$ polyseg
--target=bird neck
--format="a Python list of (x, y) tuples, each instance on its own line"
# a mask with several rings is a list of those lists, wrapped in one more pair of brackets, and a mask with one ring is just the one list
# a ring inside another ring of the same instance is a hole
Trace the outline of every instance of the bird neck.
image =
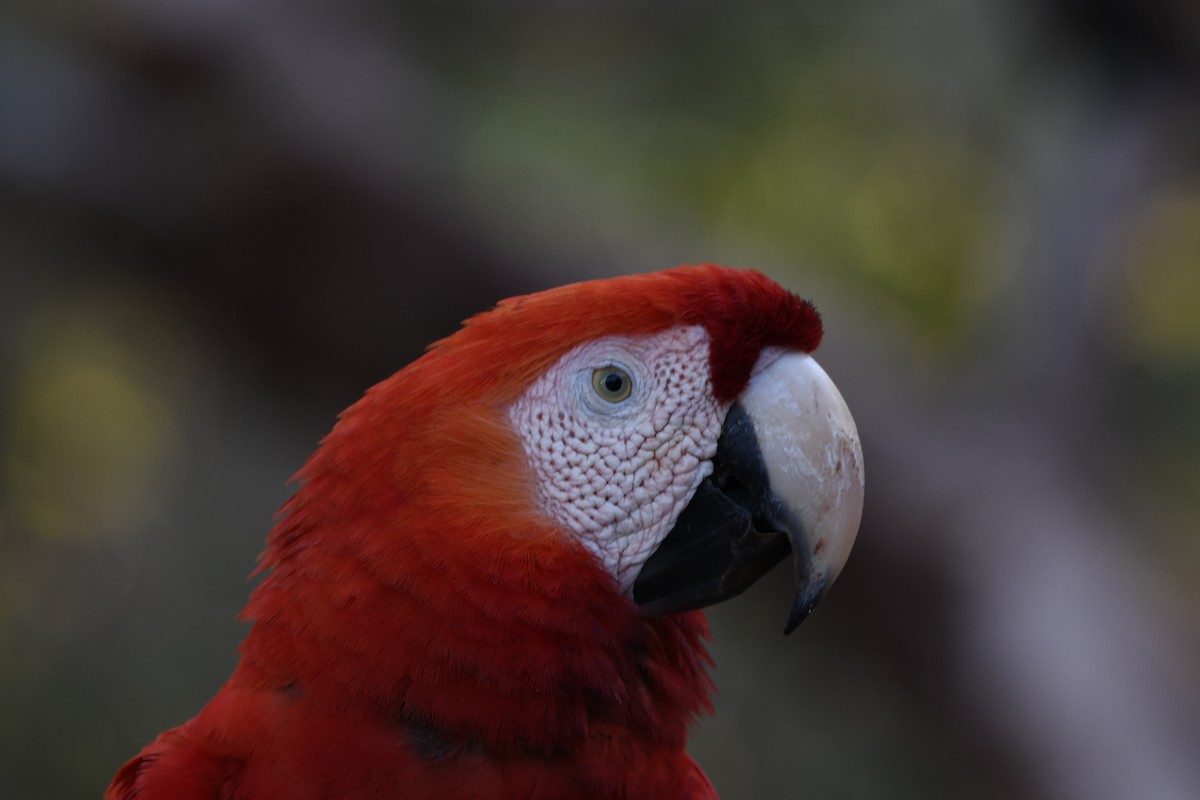
[(548, 757), (581, 748), (599, 731), (682, 749), (690, 721), (710, 707), (706, 624), (699, 612), (665, 618), (645, 618), (586, 551), (544, 531), (482, 531), (417, 523), (380, 530), (369, 520), (307, 529), (301, 517), (272, 534), (290, 539), (287, 551), (254, 594), (244, 616), (254, 621), (235, 680), (256, 689), (276, 689), (337, 711), (402, 725), (413, 748), (439, 752), (451, 748)]

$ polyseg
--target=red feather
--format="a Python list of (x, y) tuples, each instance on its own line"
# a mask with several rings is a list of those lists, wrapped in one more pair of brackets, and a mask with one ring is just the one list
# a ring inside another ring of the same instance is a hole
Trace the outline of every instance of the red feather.
[(505, 301), (433, 347), (424, 357), (380, 384), (347, 411), (297, 477), (302, 483), (270, 534), (260, 570), (271, 570), (244, 610), (252, 624), (235, 674), (195, 719), (161, 736), (118, 772), (107, 795), (110, 800), (141, 798), (551, 798), (704, 798), (716, 795), (684, 750), (687, 728), (699, 713), (711, 710), (705, 623), (698, 612), (663, 618), (645, 618), (592, 557), (537, 514), (524, 456), (503, 410), (544, 370), (577, 344), (606, 335), (652, 333), (679, 324), (704, 324), (710, 333), (714, 393), (728, 401), (742, 391), (761, 348), (773, 345), (811, 351), (821, 339), (820, 320), (812, 306), (759, 274), (707, 265), (574, 285)]

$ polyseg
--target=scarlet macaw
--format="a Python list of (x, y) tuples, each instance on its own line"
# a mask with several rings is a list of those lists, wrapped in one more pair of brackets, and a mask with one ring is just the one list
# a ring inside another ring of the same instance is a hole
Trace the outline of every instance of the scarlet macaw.
[(696, 609), (738, 594), (792, 551), (797, 574), (788, 633), (810, 612), (841, 568), (857, 531), (862, 501), (862, 458), (853, 421), (833, 384), (810, 356), (823, 332), (814, 307), (757, 272), (703, 265), (567, 286), (502, 302), (372, 389), (346, 412), (297, 476), (302, 483), (270, 533), (259, 571), (269, 571), (242, 614), (252, 624), (234, 674), (195, 718), (161, 735), (117, 773), (106, 795), (109, 800), (335, 798), (712, 798), (715, 791), (685, 750), (687, 725), (711, 706), (706, 622)]

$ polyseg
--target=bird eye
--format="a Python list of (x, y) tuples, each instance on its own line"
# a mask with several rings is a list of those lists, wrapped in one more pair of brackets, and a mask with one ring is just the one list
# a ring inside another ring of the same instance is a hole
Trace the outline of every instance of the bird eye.
[(628, 398), (632, 391), (632, 380), (626, 372), (618, 367), (609, 365), (595, 370), (592, 377), (592, 386), (596, 393), (603, 399), (612, 403), (618, 403)]

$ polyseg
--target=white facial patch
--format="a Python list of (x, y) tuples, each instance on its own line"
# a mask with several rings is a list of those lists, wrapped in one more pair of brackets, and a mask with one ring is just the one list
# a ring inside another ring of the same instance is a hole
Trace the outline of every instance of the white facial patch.
[[(657, 548), (712, 467), (711, 462), (729, 405), (714, 400), (709, 372), (709, 336), (702, 326), (677, 327), (648, 336), (606, 338), (586, 343), (567, 353), (532, 385), (509, 409), (509, 416), (525, 447), (542, 511), (593, 553), (615, 578), (623, 592), (629, 592), (643, 563)], [(630, 379), (628, 396), (622, 396), (620, 374)]]

